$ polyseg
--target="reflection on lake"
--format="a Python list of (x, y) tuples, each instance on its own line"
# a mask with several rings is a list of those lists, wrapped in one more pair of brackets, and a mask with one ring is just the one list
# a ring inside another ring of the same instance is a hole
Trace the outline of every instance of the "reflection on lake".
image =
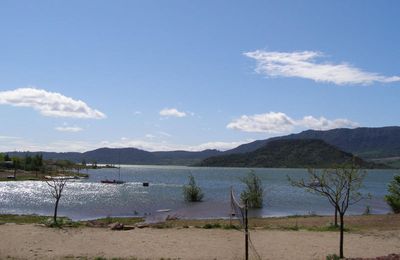
[[(248, 173), (250, 169), (238, 168), (214, 168), (163, 166), (121, 166), (121, 179), (127, 183), (120, 185), (99, 183), (104, 179), (118, 179), (118, 169), (107, 169), (89, 170), (90, 177), (84, 180), (72, 181), (67, 184), (60, 202), (59, 214), (67, 216), (73, 219), (89, 219), (110, 216), (126, 216), (154, 214), (160, 209), (172, 209), (172, 213), (187, 218), (207, 218), (228, 217), (230, 211), (229, 192), (232, 185), (238, 197), (244, 186), (239, 179)], [(304, 169), (265, 169), (255, 168), (255, 172), (261, 179), (265, 188), (263, 209), (252, 212), (253, 215), (264, 216), (279, 216), (299, 214), (332, 214), (332, 209), (325, 199), (308, 193), (301, 189), (290, 186), (287, 180), (287, 176), (298, 178), (306, 177), (308, 172)], [(53, 199), (45, 182), (34, 181), (0, 182), (0, 214), (30, 214), (51, 215), (53, 210)], [(381, 214), (389, 212), (389, 208), (382, 198), (387, 194), (387, 186), (397, 172), (396, 170), (369, 170), (364, 183), (363, 192), (372, 194), (372, 200), (363, 201), (349, 209), (349, 214), (362, 214), (367, 204), (373, 214)], [(186, 203), (183, 198), (182, 186), (187, 183), (189, 173), (194, 175), (197, 183), (205, 193), (204, 202), (198, 203)], [(142, 182), (150, 182), (149, 187), (143, 187)]]

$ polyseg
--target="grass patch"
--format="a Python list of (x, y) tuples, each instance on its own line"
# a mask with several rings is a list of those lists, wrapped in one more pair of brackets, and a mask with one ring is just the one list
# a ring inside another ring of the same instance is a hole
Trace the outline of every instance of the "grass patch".
[(282, 230), (291, 231), (299, 231), (300, 229), (300, 228), (296, 223), (296, 225), (281, 227)]
[(39, 224), (44, 222), (50, 217), (48, 216), (28, 215), (19, 215), (7, 214), (3, 214), (5, 215), (0, 215), (0, 223), (7, 223), (26, 224)]
[(326, 256), (326, 260), (340, 260), (340, 257), (338, 255), (334, 254)]
[(32, 181), (36, 181), (43, 180), (39, 177), (33, 176), (19, 176), (17, 175), (16, 179), (9, 179), (6, 177), (0, 177), (0, 182), (15, 181), (28, 181), (28, 180)]
[(239, 226), (227, 224), (215, 223), (207, 223), (201, 227), (199, 228), (208, 229), (216, 229), (235, 230), (239, 230), (240, 228)]
[(55, 225), (53, 222), (53, 218), (49, 216), (27, 215), (20, 215), (7, 214), (3, 215), (0, 215), (0, 224), (10, 223), (21, 224), (43, 224), (49, 227), (77, 227), (81, 226), (81, 222), (75, 222), (70, 219), (66, 217), (63, 217), (57, 218), (58, 223)]
[(203, 228), (206, 229), (211, 229), (220, 228), (222, 227), (220, 223), (208, 223), (204, 225)]
[(226, 224), (222, 226), (223, 229), (228, 230), (234, 229), (235, 230), (239, 230), (240, 228), (239, 226), (230, 224)]
[(167, 223), (158, 223), (160, 224), (151, 225), (152, 228), (161, 229), (173, 228), (173, 226), (171, 224)]
[[(324, 232), (338, 232), (340, 231), (340, 227), (339, 226), (335, 226), (331, 224), (332, 225), (317, 227), (319, 226), (309, 227), (305, 229), (309, 231)], [(350, 229), (345, 227), (344, 230), (344, 232), (349, 232), (350, 230)]]
[(118, 222), (125, 225), (134, 225), (140, 222), (143, 222), (144, 220), (143, 218), (135, 217), (105, 217), (107, 218), (103, 218), (87, 221), (79, 221), (81, 222), (79, 223), (86, 224), (89, 222), (95, 222), (96, 224), (100, 224), (109, 225), (109, 224)]

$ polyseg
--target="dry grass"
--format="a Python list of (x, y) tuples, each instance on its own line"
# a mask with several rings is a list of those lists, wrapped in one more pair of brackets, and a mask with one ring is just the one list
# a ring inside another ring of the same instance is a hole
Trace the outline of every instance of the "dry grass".
[[(302, 229), (318, 231), (327, 231), (326, 229), (334, 220), (333, 216), (292, 216), (290, 217), (255, 218), (249, 219), (249, 226), (253, 229), (276, 229), (289, 230)], [(351, 231), (368, 231), (372, 230), (381, 231), (385, 231), (400, 230), (400, 214), (389, 214), (385, 215), (373, 215), (351, 216), (345, 216), (345, 227)], [(213, 220), (177, 220), (167, 221), (166, 225), (172, 228), (199, 227), (203, 227), (207, 225), (212, 225), (219, 224), (219, 226), (224, 227), (229, 226), (231, 220), (221, 219), (215, 219)], [(232, 224), (235, 225), (239, 224), (237, 220), (233, 220)]]

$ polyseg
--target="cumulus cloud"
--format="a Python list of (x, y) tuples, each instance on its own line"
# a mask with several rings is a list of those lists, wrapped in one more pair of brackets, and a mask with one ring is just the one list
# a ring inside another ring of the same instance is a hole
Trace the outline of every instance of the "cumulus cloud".
[(30, 107), (38, 111), (44, 116), (59, 117), (82, 118), (101, 119), (107, 117), (104, 113), (89, 107), (86, 103), (80, 100), (75, 100), (69, 97), (67, 97), (59, 93), (51, 92), (42, 89), (30, 88), (21, 88), (9, 91), (0, 91), (0, 104), (5, 104), (20, 107)]
[(359, 126), (359, 124), (350, 120), (341, 118), (330, 120), (323, 117), (318, 118), (311, 116), (306, 116), (300, 119), (294, 119), (281, 112), (268, 112), (270, 113), (251, 115), (244, 115), (239, 118), (234, 120), (227, 125), (227, 128), (248, 132), (254, 132), (276, 134), (288, 133), (298, 127), (319, 130), (327, 130), (335, 128), (353, 128)]
[(272, 133), (273, 134), (278, 133), (287, 132), (291, 131), (295, 123), (296, 122), (285, 114), (280, 112), (271, 112), (263, 114), (257, 114), (249, 116), (248, 115), (244, 115), (239, 118), (234, 120), (226, 126), (228, 127), (226, 128), (233, 129), (248, 132)]
[(55, 130), (63, 132), (79, 132), (83, 130), (82, 128), (75, 126), (58, 126), (60, 127), (55, 127)]
[(162, 109), (159, 113), (161, 116), (168, 117), (185, 117), (187, 114), (184, 112), (179, 111), (175, 108), (164, 108), (166, 109)]
[(250, 58), (255, 59), (257, 63), (255, 71), (258, 73), (273, 77), (296, 77), (308, 79), (320, 82), (333, 83), (339, 85), (351, 84), (362, 85), (368, 85), (377, 82), (383, 83), (400, 82), (400, 76), (385, 76), (378, 73), (364, 71), (347, 63), (340, 63), (336, 64), (327, 62), (320, 62), (317, 60), (325, 55), (320, 52), (311, 51), (293, 52), (269, 52), (261, 50), (255, 50), (257, 51), (243, 53), (244, 55)]
[(305, 117), (297, 122), (298, 125), (303, 126), (307, 128), (319, 130), (327, 130), (337, 128), (352, 128), (357, 127), (360, 125), (358, 123), (350, 121), (351, 120), (345, 119), (340, 119), (329, 120), (324, 117), (314, 118), (316, 117), (310, 116), (305, 116)]

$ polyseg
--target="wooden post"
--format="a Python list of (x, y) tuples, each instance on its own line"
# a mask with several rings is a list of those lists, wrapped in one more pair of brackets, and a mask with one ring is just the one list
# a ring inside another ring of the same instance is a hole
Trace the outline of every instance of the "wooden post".
[(249, 240), (248, 233), (248, 201), (246, 198), (245, 203), (245, 259), (248, 260), (249, 258), (249, 252), (248, 248), (249, 244), (248, 245)]
[(230, 228), (232, 225), (232, 219), (234, 210), (233, 207), (233, 200), (232, 202), (233, 198), (232, 200), (233, 187), (231, 185), (230, 194), (230, 209), (231, 207), (230, 215)]

